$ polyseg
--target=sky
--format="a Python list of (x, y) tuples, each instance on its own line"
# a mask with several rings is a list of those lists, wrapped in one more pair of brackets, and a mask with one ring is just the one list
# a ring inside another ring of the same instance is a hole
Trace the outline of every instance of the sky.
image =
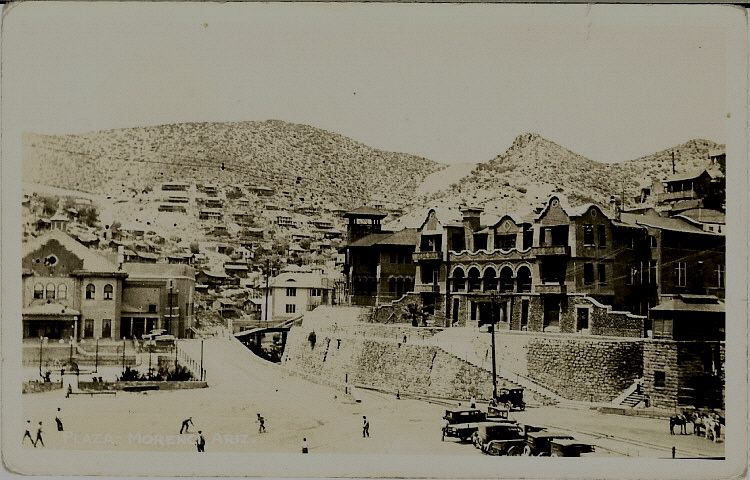
[(507, 149), (520, 132), (534, 132), (592, 159), (605, 162), (633, 159), (698, 137), (725, 143), (728, 106), (727, 28), (744, 22), (734, 7), (680, 6), (602, 6), (310, 4), (171, 4), (146, 2), (138, 4), (100, 2), (92, 4), (22, 4), (5, 13), (3, 29), (3, 133), (6, 153), (16, 153), (21, 133), (80, 133), (105, 129), (194, 121), (241, 121), (274, 119), (303, 123), (340, 133), (373, 147), (420, 155), (445, 164), (487, 161)]

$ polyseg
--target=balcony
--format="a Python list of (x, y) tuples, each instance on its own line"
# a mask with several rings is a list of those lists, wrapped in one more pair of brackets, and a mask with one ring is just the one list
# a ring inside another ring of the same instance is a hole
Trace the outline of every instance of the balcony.
[(412, 255), (413, 262), (428, 261), (438, 261), (442, 259), (442, 252), (438, 251), (422, 251), (418, 252), (414, 252)]
[(688, 190), (660, 193), (656, 195), (657, 202), (664, 202), (680, 200), (687, 199), (692, 199), (699, 198), (695, 190), (690, 189)]
[(565, 284), (555, 283), (548, 283), (546, 284), (542, 283), (535, 285), (535, 292), (541, 294), (558, 294), (562, 295), (566, 293), (567, 289)]
[(536, 246), (532, 247), (532, 253), (537, 256), (570, 256), (570, 247), (566, 245), (555, 245), (551, 246)]

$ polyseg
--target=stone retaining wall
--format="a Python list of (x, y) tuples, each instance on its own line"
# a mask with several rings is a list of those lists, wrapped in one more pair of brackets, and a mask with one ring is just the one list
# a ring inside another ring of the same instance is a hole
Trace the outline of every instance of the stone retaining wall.
[(601, 402), (610, 402), (642, 375), (643, 365), (643, 340), (609, 339), (577, 337), (566, 338), (562, 336), (546, 338), (543, 334), (532, 338), (527, 345), (528, 376), (563, 397), (574, 400)]
[[(317, 341), (313, 349), (307, 340), (309, 332), (305, 327), (293, 327), (289, 334), (282, 364), (287, 368), (309, 378), (315, 378), (324, 383), (343, 386), (346, 380), (351, 384), (359, 384), (393, 392), (397, 391), (410, 394), (454, 398), (467, 398), (473, 394), (478, 399), (489, 400), (492, 390), (492, 380), (490, 372), (456, 357), (436, 346), (394, 342), (382, 339), (353, 337), (337, 339), (333, 331), (316, 329)], [(545, 399), (539, 398), (529, 391), (525, 400), (530, 403), (543, 403)], [(497, 387), (517, 387), (514, 383), (500, 377)]]

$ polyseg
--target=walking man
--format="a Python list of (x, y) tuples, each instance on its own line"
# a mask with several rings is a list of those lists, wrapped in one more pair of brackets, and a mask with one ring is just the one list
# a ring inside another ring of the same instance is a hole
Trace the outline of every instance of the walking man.
[(366, 416), (363, 416), (363, 429), (362, 434), (363, 438), (369, 438), (369, 429), (370, 425), (368, 420), (367, 420)]
[(192, 421), (192, 417), (188, 417), (188, 418), (182, 421), (182, 423), (181, 428), (179, 433), (181, 434), (185, 433), (189, 433), (189, 425), (195, 425)]
[(264, 433), (266, 432), (265, 421), (264, 417), (262, 417), (259, 412), (257, 415), (257, 422), (259, 425), (259, 433)]
[(72, 393), (72, 388), (71, 384), (68, 384), (66, 396), (66, 398), (69, 398)]
[(61, 413), (60, 412), (61, 410), (58, 406), (57, 410), (57, 414), (55, 418), (55, 421), (57, 426), (57, 430), (59, 431), (63, 431), (63, 425), (62, 421), (60, 417)]
[(196, 441), (197, 451), (200, 452), (205, 452), (205, 448), (206, 440), (204, 436), (203, 435), (201, 430), (198, 431), (198, 436)]
[(42, 443), (40, 444), (44, 447), (45, 446), (42, 437), (42, 432), (43, 434), (42, 427), (42, 423), (40, 420), (38, 427), (35, 442), (34, 440), (34, 445), (36, 448), (37, 443)]
[(303, 438), (302, 445), (302, 452), (303, 454), (307, 454), (309, 451), (308, 443), (306, 439), (307, 438)]
[(442, 437), (441, 441), (444, 441), (445, 437), (446, 434), (448, 429), (449, 423), (448, 419), (444, 419), (444, 421), (442, 429)]
[(22, 445), (25, 440), (28, 437), (33, 446), (34, 444), (34, 440), (31, 435), (30, 430), (31, 429), (30, 420), (27, 420), (24, 435), (22, 439)]

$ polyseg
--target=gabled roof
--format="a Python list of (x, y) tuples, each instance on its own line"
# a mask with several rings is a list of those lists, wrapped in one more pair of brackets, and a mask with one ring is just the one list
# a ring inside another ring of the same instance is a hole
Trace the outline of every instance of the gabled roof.
[(663, 180), (663, 183), (668, 183), (689, 180), (698, 178), (704, 174), (704, 173), (710, 176), (706, 169), (700, 169), (695, 171), (677, 173), (670, 176)]
[(189, 265), (179, 264), (157, 263), (125, 263), (122, 268), (129, 274), (129, 280), (133, 280), (139, 278), (163, 278), (186, 277), (193, 279), (195, 278), (195, 269)]
[(271, 287), (276, 288), (294, 287), (295, 288), (330, 288), (327, 282), (328, 278), (318, 273), (290, 272), (285, 272), (275, 277), (271, 281)]
[(88, 248), (76, 240), (66, 233), (59, 230), (53, 230), (26, 243), (23, 248), (23, 255), (24, 257), (44, 246), (51, 240), (55, 240), (64, 248), (72, 253), (83, 261), (83, 270), (91, 272), (118, 272), (118, 266), (108, 258)]
[(696, 295), (680, 295), (670, 299), (664, 300), (658, 305), (650, 309), (651, 311), (662, 312), (668, 311), (683, 312), (720, 313), (725, 313), (725, 303), (714, 296)]

